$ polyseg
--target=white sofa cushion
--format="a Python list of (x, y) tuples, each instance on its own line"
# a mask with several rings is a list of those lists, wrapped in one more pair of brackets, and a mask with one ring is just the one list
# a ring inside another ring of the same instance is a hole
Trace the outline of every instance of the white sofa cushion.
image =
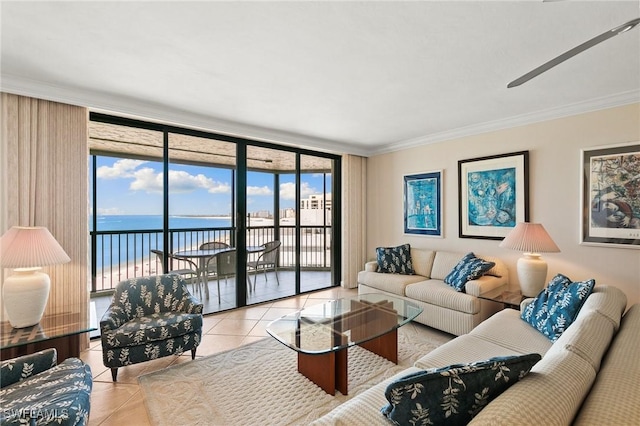
[(451, 287), (440, 280), (433, 279), (406, 285), (405, 294), (408, 298), (420, 301), (461, 312), (475, 314), (479, 312), (480, 308), (480, 301), (475, 297), (461, 292), (453, 291)]
[(404, 296), (405, 294), (405, 288), (407, 285), (426, 279), (420, 275), (413, 275), (391, 274), (363, 271), (358, 272), (358, 283), (394, 294)]
[(498, 356), (521, 355), (523, 353), (509, 349), (503, 347), (468, 334), (457, 337), (446, 344), (439, 347), (430, 352), (416, 361), (414, 366), (423, 369), (436, 368), (454, 364), (463, 364), (487, 359)]
[(529, 374), (520, 381), (512, 386), (483, 409), (468, 425), (499, 425), (566, 425), (570, 424), (580, 406), (582, 400), (589, 390), (595, 378), (595, 372), (584, 359), (572, 352), (564, 351), (545, 355), (543, 359), (534, 366)]
[(452, 270), (463, 257), (464, 257), (465, 253), (451, 252), (441, 251), (437, 251), (434, 259), (433, 266), (431, 272), (431, 278), (434, 279), (443, 280)]
[(613, 323), (617, 332), (620, 325), (622, 314), (626, 308), (627, 300), (625, 293), (616, 287), (603, 285), (596, 285), (591, 294), (584, 303), (576, 319), (576, 320), (590, 311), (594, 310), (605, 316)]
[(629, 309), (622, 319), (621, 327), (603, 361), (601, 370), (573, 425), (636, 425), (640, 424), (640, 404), (638, 399), (640, 394), (640, 363), (637, 358), (640, 353), (640, 304), (636, 304)]
[(544, 355), (553, 344), (548, 338), (525, 322), (520, 319), (520, 312), (513, 309), (504, 309), (494, 315), (488, 320), (480, 324), (471, 331), (470, 334), (485, 340), (509, 349), (523, 353), (537, 353)]
[(583, 315), (569, 327), (567, 329), (554, 344), (548, 353), (555, 352), (562, 350), (567, 350), (575, 353), (588, 361), (596, 373), (599, 371), (603, 355), (604, 355), (615, 332), (613, 323), (609, 319), (597, 312), (593, 311), (589, 311), (588, 315)]
[(427, 278), (431, 278), (431, 272), (435, 255), (435, 251), (416, 248), (411, 247), (411, 252), (413, 267), (416, 274)]

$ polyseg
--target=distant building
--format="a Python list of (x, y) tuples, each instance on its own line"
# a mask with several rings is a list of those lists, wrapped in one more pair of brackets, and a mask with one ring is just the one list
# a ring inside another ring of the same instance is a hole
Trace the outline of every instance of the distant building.
[(296, 214), (296, 210), (292, 208), (288, 208), (284, 209), (281, 209), (280, 212), (280, 218), (295, 218)]
[(301, 225), (331, 225), (331, 193), (327, 194), (314, 194), (305, 199), (302, 199), (300, 205), (300, 211)]
[(258, 211), (249, 213), (250, 217), (263, 218), (272, 218), (272, 216), (271, 212), (266, 210), (261, 210), (263, 211)]

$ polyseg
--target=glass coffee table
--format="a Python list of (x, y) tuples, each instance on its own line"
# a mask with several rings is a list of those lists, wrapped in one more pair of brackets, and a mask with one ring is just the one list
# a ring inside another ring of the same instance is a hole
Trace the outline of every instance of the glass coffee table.
[(348, 347), (358, 345), (397, 364), (397, 329), (418, 316), (424, 310), (415, 304), (405, 300), (381, 294), (364, 294), (356, 297), (333, 300), (306, 308), (273, 321), (267, 327), (267, 332), (280, 342), (298, 352), (298, 371), (322, 388), (326, 392), (333, 395), (337, 389), (344, 395), (348, 394), (347, 359)]

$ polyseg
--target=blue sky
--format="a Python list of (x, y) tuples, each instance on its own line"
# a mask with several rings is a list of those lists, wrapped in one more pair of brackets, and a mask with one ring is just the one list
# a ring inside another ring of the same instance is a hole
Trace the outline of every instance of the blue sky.
[[(162, 186), (163, 182), (162, 163), (149, 161), (97, 156), (97, 206), (99, 215), (162, 215)], [(225, 215), (231, 212), (232, 171), (227, 169), (170, 164), (169, 179), (170, 196), (169, 201), (171, 215)], [(247, 178), (247, 211), (252, 212), (264, 210), (273, 212), (273, 175), (267, 173), (249, 172)], [(280, 175), (280, 208), (295, 208), (295, 175)], [(321, 194), (323, 190), (323, 176), (315, 174), (303, 174), (301, 188), (303, 199), (313, 194)], [(327, 181), (327, 192), (330, 192), (330, 177)]]

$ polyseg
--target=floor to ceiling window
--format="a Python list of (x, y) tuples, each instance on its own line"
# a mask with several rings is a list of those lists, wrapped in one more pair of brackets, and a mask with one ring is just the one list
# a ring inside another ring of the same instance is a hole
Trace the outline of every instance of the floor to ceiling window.
[(122, 279), (173, 271), (181, 274), (194, 294), (205, 303), (205, 312), (213, 312), (284, 297), (339, 284), (339, 230), (339, 219), (331, 203), (340, 192), (335, 170), (339, 170), (340, 157), (311, 151), (204, 132), (92, 113), (90, 125), (90, 144), (92, 187), (92, 212), (91, 223), (93, 294), (108, 292)]

